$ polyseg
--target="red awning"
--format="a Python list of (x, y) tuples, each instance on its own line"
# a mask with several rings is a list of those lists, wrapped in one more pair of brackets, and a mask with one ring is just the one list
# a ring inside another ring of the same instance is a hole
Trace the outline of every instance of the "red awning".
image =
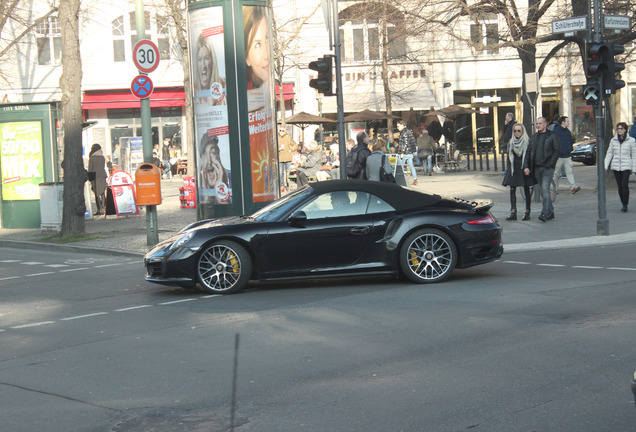
[[(134, 96), (128, 88), (127, 90), (93, 91), (88, 91), (84, 93), (83, 98), (82, 108), (86, 110), (99, 109), (140, 108), (140, 99)], [(150, 97), (150, 108), (163, 107), (185, 106), (185, 93), (183, 89), (177, 88), (155, 88)]]
[[(291, 83), (287, 84), (283, 83), (283, 99), (287, 101), (287, 100), (291, 100), (293, 99), (295, 95), (294, 90), (294, 84)], [(279, 101), (279, 86), (278, 83), (275, 87), (276, 101)]]

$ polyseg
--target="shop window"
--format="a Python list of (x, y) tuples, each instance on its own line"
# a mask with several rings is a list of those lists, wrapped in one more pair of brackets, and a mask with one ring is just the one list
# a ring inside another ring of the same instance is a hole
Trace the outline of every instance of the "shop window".
[(35, 28), (38, 53), (38, 65), (56, 65), (61, 64), (62, 48), (61, 28), (57, 16), (51, 16), (38, 24)]

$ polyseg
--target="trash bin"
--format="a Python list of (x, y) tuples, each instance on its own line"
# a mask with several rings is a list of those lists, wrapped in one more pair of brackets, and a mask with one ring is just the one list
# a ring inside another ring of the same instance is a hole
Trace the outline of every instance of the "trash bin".
[(41, 220), (40, 225), (41, 230), (46, 231), (60, 231), (62, 222), (63, 212), (63, 182), (47, 182), (39, 184), (40, 192), (40, 216)]
[(138, 206), (157, 205), (162, 203), (161, 192), (161, 173), (158, 167), (150, 163), (144, 163), (139, 166), (135, 173), (136, 197)]

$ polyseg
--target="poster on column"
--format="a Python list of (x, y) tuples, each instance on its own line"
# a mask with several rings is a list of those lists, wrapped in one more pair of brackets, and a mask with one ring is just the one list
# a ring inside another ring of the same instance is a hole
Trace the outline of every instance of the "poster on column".
[(40, 121), (24, 121), (22, 122), (12, 122), (0, 123), (0, 160), (2, 187), (2, 197), (3, 201), (22, 200), (36, 200), (40, 199), (39, 184), (43, 182), (42, 126)]
[(252, 192), (254, 202), (267, 202), (277, 198), (277, 173), (278, 157), (275, 136), (275, 122), (273, 102), (273, 83), (271, 77), (271, 19), (268, 13), (268, 8), (260, 6), (243, 6), (243, 23), (247, 77), (247, 92), (251, 166)]
[(194, 111), (196, 138), (195, 146), (199, 163), (197, 176), (202, 204), (228, 204), (232, 203), (231, 160), (227, 104), (223, 17), (223, 11), (221, 5), (190, 11), (190, 37)]

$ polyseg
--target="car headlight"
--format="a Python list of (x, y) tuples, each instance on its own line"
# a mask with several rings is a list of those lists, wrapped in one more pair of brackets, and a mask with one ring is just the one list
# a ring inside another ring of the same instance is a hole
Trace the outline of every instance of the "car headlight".
[(588, 151), (592, 150), (592, 145), (588, 145), (583, 145), (576, 147), (575, 151)]
[(169, 250), (173, 250), (177, 249), (181, 247), (194, 236), (194, 232), (192, 231), (178, 237), (177, 238), (172, 244), (169, 248)]

